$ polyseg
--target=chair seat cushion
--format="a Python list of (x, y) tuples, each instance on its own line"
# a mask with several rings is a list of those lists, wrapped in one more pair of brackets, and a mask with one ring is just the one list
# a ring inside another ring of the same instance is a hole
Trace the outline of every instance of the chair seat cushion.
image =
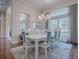
[(38, 45), (40, 46), (38, 47), (46, 48), (50, 46), (50, 45), (46, 43), (42, 43)]

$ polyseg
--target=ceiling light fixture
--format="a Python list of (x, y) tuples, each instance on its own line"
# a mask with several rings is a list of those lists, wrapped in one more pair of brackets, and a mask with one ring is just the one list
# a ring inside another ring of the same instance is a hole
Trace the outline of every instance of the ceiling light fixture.
[(44, 8), (41, 8), (41, 12), (42, 14), (37, 17), (41, 20), (47, 20), (51, 18), (48, 14), (50, 13), (48, 12), (44, 13), (46, 10), (45, 6), (46, 7), (45, 3), (47, 2), (44, 0), (43, 2)]

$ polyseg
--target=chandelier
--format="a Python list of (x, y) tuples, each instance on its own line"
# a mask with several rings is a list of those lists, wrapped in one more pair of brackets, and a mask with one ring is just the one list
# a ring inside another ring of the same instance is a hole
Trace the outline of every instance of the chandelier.
[(46, 20), (50, 19), (50, 16), (47, 14), (42, 14), (37, 17), (41, 20)]
[(37, 17), (41, 20), (47, 20), (51, 18), (48, 14), (50, 13), (48, 12), (44, 13), (46, 10), (45, 6), (46, 8), (45, 1), (46, 0), (42, 0), (43, 3), (42, 3), (44, 7), (42, 9), (41, 7), (41, 12), (42, 14)]

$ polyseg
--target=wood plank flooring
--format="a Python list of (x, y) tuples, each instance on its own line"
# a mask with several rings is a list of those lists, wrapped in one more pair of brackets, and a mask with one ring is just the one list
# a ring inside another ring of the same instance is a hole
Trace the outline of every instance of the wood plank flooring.
[[(22, 45), (20, 43), (16, 44), (11, 44), (11, 43), (8, 39), (4, 38), (0, 38), (0, 59), (14, 59), (14, 58), (11, 53), (10, 50), (11, 48), (16, 47)], [(72, 49), (71, 50), (71, 55), (68, 56), (72, 57), (69, 59), (78, 59), (78, 46), (77, 45), (73, 45)], [(64, 42), (64, 44), (65, 44), (65, 43)]]

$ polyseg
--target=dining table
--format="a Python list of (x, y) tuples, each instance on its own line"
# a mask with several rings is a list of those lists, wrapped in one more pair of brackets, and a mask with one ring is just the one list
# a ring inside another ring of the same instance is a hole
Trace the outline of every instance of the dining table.
[(41, 41), (44, 41), (46, 37), (46, 35), (38, 34), (29, 34), (31, 35), (27, 35), (28, 39), (35, 42), (35, 59), (38, 59), (38, 50), (39, 44), (37, 44)]

